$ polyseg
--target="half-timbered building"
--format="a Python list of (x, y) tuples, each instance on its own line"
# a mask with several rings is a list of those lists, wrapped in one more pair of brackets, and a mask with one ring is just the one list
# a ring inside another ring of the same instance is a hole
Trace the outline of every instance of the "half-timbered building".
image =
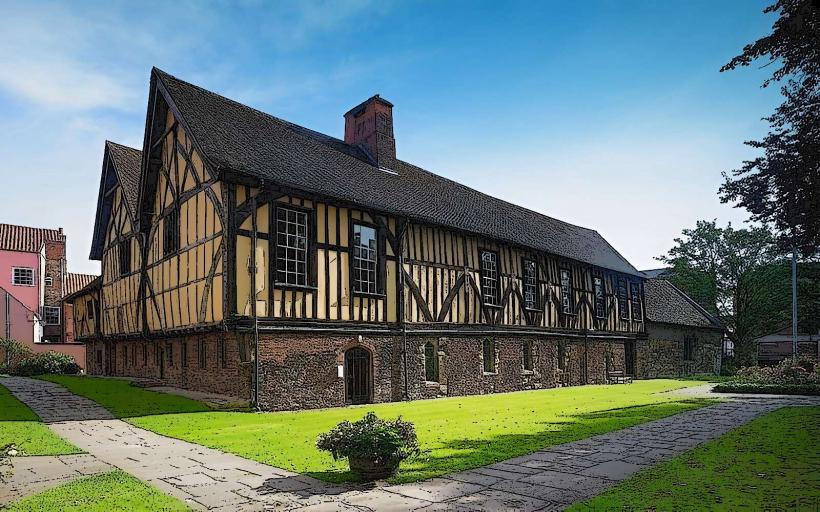
[(142, 150), (106, 143), (91, 257), (102, 261), (101, 280), (75, 295), (75, 315), (86, 322), (77, 335), (89, 343), (87, 368), (93, 373), (153, 378), (166, 384), (248, 397), (264, 409), (285, 409), (492, 392), (605, 382), (612, 372), (636, 373), (636, 341), (645, 338), (644, 277), (597, 233), (494, 198), (396, 158), (392, 104), (376, 95), (345, 113), (343, 141), (255, 110), (154, 69), (151, 74), (146, 126)]

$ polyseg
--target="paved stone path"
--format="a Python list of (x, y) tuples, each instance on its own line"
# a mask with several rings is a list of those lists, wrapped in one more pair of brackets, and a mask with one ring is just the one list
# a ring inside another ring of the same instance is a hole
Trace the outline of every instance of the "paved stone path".
[(224, 510), (345, 510), (367, 511), (442, 510), (561, 510), (569, 504), (593, 497), (636, 472), (678, 455), (707, 440), (713, 439), (761, 415), (786, 405), (820, 405), (820, 398), (756, 398), (730, 401), (587, 439), (550, 448), (492, 465), (412, 484), (371, 486), (330, 485), (317, 480), (190, 443), (161, 436), (115, 419), (102, 407), (53, 383), (23, 378), (5, 378), (1, 381), (14, 395), (27, 404), (56, 432), (100, 461), (124, 470), (199, 509)]
[(108, 464), (103, 462), (92, 455), (83, 454), (79, 455), (45, 456), (15, 457), (11, 458), (13, 471), (9, 480), (5, 485), (0, 486), (0, 507), (25, 496), (45, 490), (81, 477), (88, 476), (108, 471), (114, 469)]

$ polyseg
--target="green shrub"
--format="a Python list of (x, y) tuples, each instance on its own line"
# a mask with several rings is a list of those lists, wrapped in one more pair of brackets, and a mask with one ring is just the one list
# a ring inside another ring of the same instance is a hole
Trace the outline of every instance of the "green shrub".
[(712, 390), (716, 392), (727, 393), (771, 394), (796, 395), (803, 395), (820, 396), (820, 385), (816, 384), (772, 384), (750, 383), (725, 382), (717, 385)]
[(35, 354), (22, 360), (14, 367), (9, 370), (11, 374), (22, 376), (28, 376), (50, 374), (63, 374), (74, 375), (80, 373), (80, 368), (74, 360), (72, 356), (51, 351), (50, 352)]
[(317, 446), (320, 450), (329, 451), (335, 459), (346, 458), (357, 458), (370, 460), (377, 464), (393, 461), (400, 461), (417, 454), (419, 450), (417, 437), (412, 423), (406, 422), (399, 418), (392, 422), (379, 419), (374, 412), (370, 412), (362, 419), (355, 422), (344, 421), (340, 423), (330, 431), (319, 436)]

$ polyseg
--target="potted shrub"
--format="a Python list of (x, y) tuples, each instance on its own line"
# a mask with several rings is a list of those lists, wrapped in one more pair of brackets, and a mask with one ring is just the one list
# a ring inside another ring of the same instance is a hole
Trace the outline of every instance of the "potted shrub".
[(335, 460), (347, 458), (351, 469), (361, 480), (370, 481), (388, 478), (397, 472), (400, 462), (418, 453), (419, 449), (416, 434), (412, 423), (403, 421), (400, 417), (394, 421), (380, 420), (374, 412), (370, 412), (362, 419), (352, 423), (348, 421), (340, 423), (330, 431), (319, 436), (316, 446), (321, 450), (330, 451)]

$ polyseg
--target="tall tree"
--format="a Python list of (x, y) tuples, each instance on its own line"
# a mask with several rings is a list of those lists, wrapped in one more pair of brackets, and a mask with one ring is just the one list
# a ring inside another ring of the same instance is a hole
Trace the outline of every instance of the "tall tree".
[(780, 293), (780, 290), (764, 284), (761, 279), (750, 279), (754, 272), (777, 261), (779, 254), (772, 231), (766, 227), (753, 227), (746, 229), (734, 229), (730, 224), (725, 228), (719, 227), (715, 221), (698, 221), (694, 229), (684, 229), (681, 237), (675, 239), (675, 245), (668, 254), (657, 258), (671, 266), (670, 280), (710, 311), (717, 314), (728, 328), (730, 338), (735, 342), (735, 352), (741, 363), (749, 364), (753, 361), (754, 348), (751, 343), (752, 339), (763, 334), (760, 323), (754, 313), (761, 304), (772, 303), (772, 293)]
[(790, 250), (795, 248), (807, 256), (817, 253), (820, 248), (820, 3), (816, 0), (780, 0), (765, 9), (764, 13), (778, 15), (770, 34), (744, 47), (743, 52), (721, 68), (722, 72), (764, 60), (764, 66), (773, 65), (772, 75), (762, 83), (763, 88), (779, 82), (784, 101), (771, 116), (764, 118), (770, 125), (770, 132), (761, 141), (746, 141), (747, 145), (763, 151), (761, 156), (744, 162), (742, 167), (724, 175), (725, 181), (720, 190), (722, 202), (733, 202), (749, 211), (752, 219), (769, 225), (776, 230), (781, 247)]

